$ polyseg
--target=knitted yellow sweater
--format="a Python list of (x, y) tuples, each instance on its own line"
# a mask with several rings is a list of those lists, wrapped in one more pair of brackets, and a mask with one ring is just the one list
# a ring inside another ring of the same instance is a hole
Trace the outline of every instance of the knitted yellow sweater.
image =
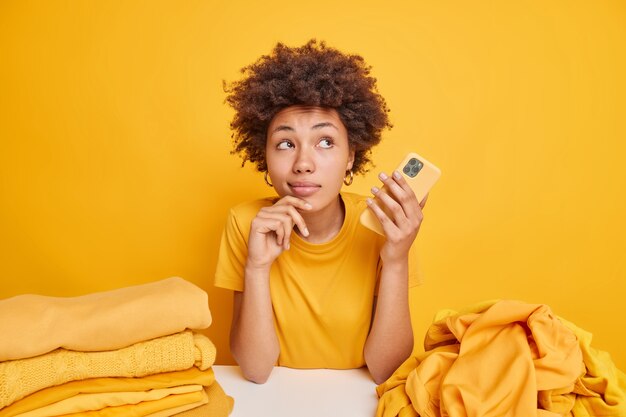
[(61, 349), (36, 357), (11, 361), (0, 362), (0, 409), (38, 390), (76, 380), (100, 377), (140, 377), (153, 374), (187, 369), (195, 366), (202, 370), (208, 369), (215, 362), (216, 348), (206, 336), (188, 331), (178, 333), (142, 342), (118, 350), (97, 352), (78, 352)]

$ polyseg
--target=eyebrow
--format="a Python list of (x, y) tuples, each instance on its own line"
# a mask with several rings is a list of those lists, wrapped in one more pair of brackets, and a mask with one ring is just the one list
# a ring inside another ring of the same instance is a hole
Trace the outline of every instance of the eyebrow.
[(323, 123), (319, 123), (313, 126), (312, 125), (312, 129), (320, 129), (326, 127), (331, 127), (335, 129), (335, 130), (339, 130), (335, 125), (329, 122), (321, 122)]
[(295, 131), (292, 127), (285, 125), (278, 125), (272, 132), (272, 134), (281, 131)]
[[(335, 125), (329, 122), (323, 122), (315, 124), (310, 128), (314, 130), (320, 129), (326, 127), (331, 127), (335, 129), (335, 130), (339, 130)], [(277, 132), (284, 131), (290, 131), (292, 132), (296, 130), (291, 127), (292, 126), (284, 125), (278, 125), (272, 132), (272, 134)]]

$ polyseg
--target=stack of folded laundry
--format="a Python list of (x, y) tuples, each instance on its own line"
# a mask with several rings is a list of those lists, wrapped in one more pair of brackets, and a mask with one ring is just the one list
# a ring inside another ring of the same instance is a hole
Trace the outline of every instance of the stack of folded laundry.
[(209, 327), (212, 321), (206, 292), (181, 278), (174, 277), (156, 282), (76, 297), (64, 298), (33, 295), (21, 295), (0, 301), (0, 417), (97, 416), (140, 416), (163, 417), (176, 415), (182, 417), (207, 416), (215, 417), (228, 416), (233, 409), (233, 399), (226, 395), (215, 379), (212, 368), (217, 351), (210, 339), (196, 331)]

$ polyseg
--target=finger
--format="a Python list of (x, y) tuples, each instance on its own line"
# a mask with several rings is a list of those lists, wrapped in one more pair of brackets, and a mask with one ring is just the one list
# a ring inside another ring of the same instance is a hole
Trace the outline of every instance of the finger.
[(267, 213), (279, 213), (290, 216), (293, 222), (304, 236), (308, 236), (309, 232), (305, 221), (302, 216), (294, 206), (287, 204), (277, 204), (273, 206), (267, 207), (261, 210)]
[(387, 177), (384, 182), (394, 198), (406, 209), (415, 209), (419, 204), (413, 190), (402, 174), (398, 171), (393, 171), (391, 178)]
[(409, 184), (406, 180), (406, 178), (397, 170), (395, 170), (392, 174), (392, 178), (394, 179), (395, 183), (399, 185), (406, 195), (410, 197), (414, 197), (416, 201), (417, 199), (413, 190)]
[(293, 222), (298, 228), (302, 235), (306, 237), (309, 236), (309, 232), (305, 221), (301, 214), (297, 211), (297, 209), (292, 206), (288, 207), (288, 212), (291, 217)]
[[(376, 197), (376, 199), (388, 209), (391, 214), (392, 218), (391, 219), (396, 225), (401, 226), (407, 222), (407, 216), (402, 206), (396, 200), (386, 193), (384, 189), (380, 189), (376, 187), (372, 187), (372, 192)], [(389, 216), (383, 211), (383, 212), (387, 218)]]
[(393, 221), (391, 220), (374, 199), (369, 198), (365, 201), (369, 207), (380, 222), (384, 232), (387, 237), (392, 233), (394, 228), (397, 229), (397, 227)]
[(278, 246), (282, 246), (284, 247), (285, 238), (285, 234), (284, 229), (281, 222), (277, 220), (274, 230), (275, 235), (276, 233), (276, 243)]
[(305, 210), (312, 210), (312, 205), (305, 200), (296, 197), (294, 196), (288, 195), (275, 202), (274, 206), (286, 205), (290, 205), (298, 209)]
[(294, 226), (292, 217), (287, 213), (265, 210), (259, 211), (259, 217), (266, 220), (276, 222), (274, 231), (277, 233), (277, 244), (284, 247), (284, 249), (289, 249), (290, 237)]
[(419, 204), (414, 192), (400, 172), (394, 171), (391, 177), (387, 176), (385, 173), (381, 173), (379, 177), (383, 182), (391, 195), (402, 207), (408, 217), (413, 216), (416, 211)]
[(423, 209), (425, 207), (429, 194), (428, 192), (424, 197), (422, 201), (419, 204), (420, 208)]
[(311, 204), (304, 200), (293, 196), (285, 196), (274, 205), (275, 207), (284, 206), (295, 208), (295, 210), (291, 210), (289, 211), (291, 214), (295, 223), (303, 236), (309, 236), (309, 232), (305, 222), (303, 218), (297, 210), (303, 210), (307, 211), (313, 208)]
[(270, 235), (274, 235), (276, 245), (282, 246), (284, 235), (284, 229), (281, 222), (279, 220), (272, 218), (268, 218), (262, 217), (260, 213), (254, 221), (254, 230), (258, 233), (266, 236)]
[(407, 218), (411, 221), (417, 221), (422, 215), (421, 208), (419, 205), (419, 201), (414, 191), (406, 179), (399, 170), (395, 170), (392, 174), (391, 179), (386, 178), (385, 185), (393, 194), (392, 196), (399, 202), (402, 207)]

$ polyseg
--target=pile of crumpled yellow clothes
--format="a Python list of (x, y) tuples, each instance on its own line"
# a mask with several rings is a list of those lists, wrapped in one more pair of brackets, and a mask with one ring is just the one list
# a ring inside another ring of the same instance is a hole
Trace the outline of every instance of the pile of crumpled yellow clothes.
[(212, 367), (217, 352), (211, 340), (198, 331), (210, 326), (212, 320), (206, 292), (181, 278), (174, 277), (156, 282), (76, 297), (61, 298), (27, 294), (0, 300), (0, 417), (97, 416), (144, 416), (163, 417), (175, 415), (184, 417), (203, 416), (221, 417), (229, 415), (233, 407), (233, 399), (226, 395), (215, 379)]
[(591, 334), (554, 315), (548, 306), (507, 300), (485, 302), (460, 312), (441, 311), (427, 331), (424, 344), (425, 352), (404, 362), (387, 381), (377, 387), (379, 400), (376, 417), (494, 416), (523, 416), (626, 417), (626, 374), (615, 367), (608, 353), (591, 348)]

